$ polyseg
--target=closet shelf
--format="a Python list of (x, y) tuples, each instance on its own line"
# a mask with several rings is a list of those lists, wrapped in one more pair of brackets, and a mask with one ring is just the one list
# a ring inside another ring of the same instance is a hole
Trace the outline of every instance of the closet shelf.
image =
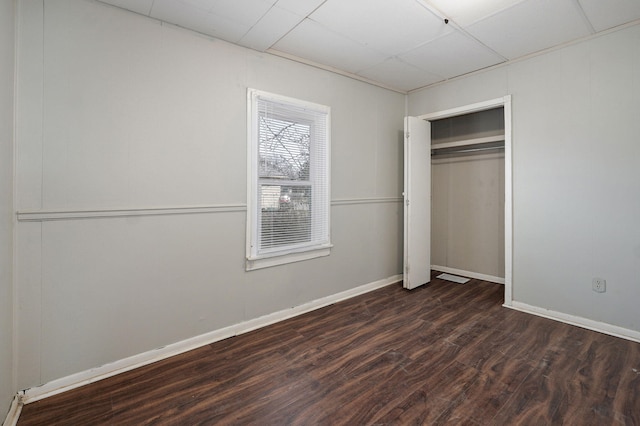
[(483, 144), (497, 142), (502, 142), (506, 139), (504, 135), (495, 135), (497, 136), (492, 136), (462, 140), (453, 142), (441, 143), (432, 144), (431, 149), (434, 150), (451, 148)]

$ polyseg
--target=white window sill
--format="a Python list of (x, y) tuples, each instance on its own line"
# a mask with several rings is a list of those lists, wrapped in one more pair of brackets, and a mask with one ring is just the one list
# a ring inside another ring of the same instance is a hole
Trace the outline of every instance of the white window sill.
[(247, 258), (246, 263), (246, 271), (250, 271), (265, 268), (312, 259), (329, 255), (332, 244), (320, 247), (306, 250), (307, 251), (266, 256)]

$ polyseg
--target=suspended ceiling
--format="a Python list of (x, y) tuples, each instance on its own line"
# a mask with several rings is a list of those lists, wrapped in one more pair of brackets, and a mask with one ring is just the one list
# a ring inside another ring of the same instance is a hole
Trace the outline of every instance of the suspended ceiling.
[(259, 51), (265, 51), (347, 74), (402, 92), (406, 92), (524, 56), (585, 37), (640, 19), (640, 0), (321, 0), (99, 0), (119, 7)]

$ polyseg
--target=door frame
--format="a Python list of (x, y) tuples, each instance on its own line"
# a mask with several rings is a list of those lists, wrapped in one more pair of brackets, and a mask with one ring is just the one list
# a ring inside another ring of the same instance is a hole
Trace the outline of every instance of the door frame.
[(430, 121), (447, 118), (500, 107), (503, 107), (504, 113), (504, 130), (505, 168), (504, 172), (505, 188), (505, 210), (504, 214), (505, 258), (505, 275), (504, 306), (512, 306), (513, 301), (513, 186), (512, 135), (512, 118), (511, 95), (507, 95), (502, 97), (426, 114), (415, 116), (423, 120)]

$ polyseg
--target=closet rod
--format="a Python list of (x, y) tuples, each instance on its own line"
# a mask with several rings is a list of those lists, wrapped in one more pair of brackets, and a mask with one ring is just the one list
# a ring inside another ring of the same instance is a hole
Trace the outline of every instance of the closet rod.
[(504, 146), (492, 146), (490, 147), (467, 148), (457, 149), (432, 149), (432, 156), (450, 154), (473, 152), (493, 150), (499, 150), (504, 149)]
[(499, 142), (503, 144), (505, 139), (504, 135), (496, 135), (494, 136), (468, 139), (442, 143), (443, 142), (437, 142), (432, 145), (432, 149), (440, 149), (460, 147), (465, 147), (475, 145), (491, 143), (494, 145)]

